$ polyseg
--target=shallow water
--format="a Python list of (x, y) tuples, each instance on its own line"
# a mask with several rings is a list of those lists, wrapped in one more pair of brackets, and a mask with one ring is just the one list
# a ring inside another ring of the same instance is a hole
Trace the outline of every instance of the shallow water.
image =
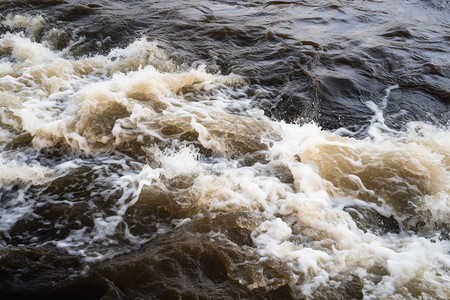
[(450, 79), (450, 9), (448, 1), (163, 1), (28, 1), (0, 1), (0, 297), (7, 299), (118, 299), (447, 299), (450, 294), (450, 133), (449, 129)]

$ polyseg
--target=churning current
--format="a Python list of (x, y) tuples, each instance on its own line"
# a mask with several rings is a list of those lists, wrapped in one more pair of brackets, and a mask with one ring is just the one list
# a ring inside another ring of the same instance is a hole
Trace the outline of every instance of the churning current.
[(0, 2), (0, 299), (449, 299), (450, 293), (450, 3), (446, 0), (205, 1), (131, 1), (17, 0)]

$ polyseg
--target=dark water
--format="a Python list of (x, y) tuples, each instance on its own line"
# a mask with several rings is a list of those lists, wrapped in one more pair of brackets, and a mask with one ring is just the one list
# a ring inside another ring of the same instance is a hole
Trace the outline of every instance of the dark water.
[(447, 299), (450, 294), (450, 109), (450, 3), (444, 1), (104, 1), (0, 1), (0, 299)]

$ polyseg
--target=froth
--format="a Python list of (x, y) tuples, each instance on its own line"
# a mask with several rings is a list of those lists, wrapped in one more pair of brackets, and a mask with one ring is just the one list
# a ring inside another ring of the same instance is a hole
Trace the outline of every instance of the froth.
[[(394, 293), (404, 298), (423, 297), (444, 298), (449, 292), (450, 243), (443, 232), (448, 228), (449, 210), (449, 131), (415, 123), (408, 132), (394, 134), (383, 126), (383, 119), (373, 102), (374, 125), (371, 138), (358, 140), (322, 130), (315, 124), (296, 125), (272, 121), (256, 108), (246, 92), (245, 80), (238, 75), (209, 74), (205, 68), (176, 65), (155, 42), (139, 39), (126, 48), (113, 50), (109, 55), (77, 58), (70, 57), (22, 35), (8, 33), (0, 38), (0, 49), (11, 61), (0, 64), (1, 80), (0, 141), (4, 145), (23, 135), (30, 136), (34, 148), (38, 150), (61, 145), (75, 153), (89, 153), (97, 165), (88, 167), (90, 174), (95, 173), (95, 183), (87, 183), (93, 190), (96, 184), (104, 184), (109, 188), (90, 191), (89, 197), (98, 196), (109, 203), (108, 210), (92, 213), (92, 226), (71, 231), (65, 238), (54, 242), (56, 246), (92, 261), (119, 254), (119, 241), (138, 245), (171, 228), (220, 213), (238, 212), (243, 215), (239, 224), (251, 232), (250, 237), (253, 244), (245, 249), (257, 255), (256, 266), (271, 261), (287, 274), (285, 279), (297, 297), (316, 298), (327, 297), (336, 286), (356, 283), (365, 297), (385, 298)], [(53, 170), (38, 164), (17, 163), (0, 157), (0, 182), (3, 186), (18, 183), (33, 185), (45, 184), (57, 174), (71, 172), (84, 164), (77, 161), (56, 165)], [(180, 208), (180, 220), (139, 236), (132, 234), (126, 220), (129, 209), (154, 201)], [(237, 273), (237, 281), (248, 283), (249, 288), (272, 288), (276, 285), (268, 277)], [(31, 201), (17, 212), (8, 224), (12, 224), (22, 215), (31, 210)], [(230, 269), (245, 262), (230, 261)], [(101, 158), (104, 152), (116, 158)], [(370, 224), (372, 220), (385, 220), (375, 224)], [(420, 224), (426, 224), (428, 230), (422, 230)], [(132, 153), (125, 160), (123, 153)]]
[(10, 53), (13, 59), (17, 59), (20, 66), (25, 67), (30, 67), (36, 64), (42, 63), (54, 59), (57, 55), (49, 49), (40, 43), (34, 42), (29, 39), (18, 34), (12, 34), (8, 33), (1, 38), (0, 43), (0, 49), (1, 53)]
[(46, 23), (43, 17), (39, 15), (32, 16), (9, 14), (2, 20), (2, 23), (12, 29), (22, 29), (31, 34), (34, 35), (38, 33)]
[(45, 183), (50, 181), (55, 178), (56, 173), (52, 170), (37, 163), (31, 165), (24, 163), (17, 162), (16, 160), (6, 160), (0, 155), (0, 183), (3, 185), (10, 185), (14, 183), (19, 184), (25, 185), (30, 184), (36, 185)]
[[(8, 109), (21, 119), (23, 129), (32, 135), (34, 146), (39, 149), (51, 146), (62, 141), (74, 148), (88, 152), (111, 149), (131, 139), (141, 139), (146, 136), (155, 137), (164, 140), (165, 133), (174, 131), (179, 135), (186, 133), (197, 135), (200, 143), (207, 148), (219, 152), (233, 151), (219, 140), (223, 126), (234, 126), (234, 136), (241, 130), (257, 124), (258, 122), (242, 116), (232, 116), (223, 110), (231, 100), (224, 98), (220, 100), (221, 94), (214, 90), (229, 89), (244, 84), (240, 76), (230, 75), (225, 76), (209, 74), (203, 67), (195, 68), (182, 68), (174, 64), (155, 43), (142, 39), (123, 49), (115, 49), (107, 56), (97, 56), (90, 58), (73, 59), (65, 58), (63, 53), (54, 52), (45, 46), (20, 35), (6, 34), (0, 41), (0, 47), (17, 59), (17, 63), (3, 67), (3, 84), (5, 92), (4, 97), (13, 98), (19, 96), (16, 102), (22, 109)], [(202, 94), (211, 92), (216, 95), (217, 101), (212, 102)], [(185, 90), (190, 90), (189, 97), (194, 97), (193, 101), (184, 97)]]
[[(240, 166), (233, 160), (212, 164), (204, 164), (192, 188), (198, 205), (209, 211), (248, 212), (251, 216), (246, 226), (252, 227), (252, 238), (261, 260), (275, 260), (284, 268), (293, 271), (289, 285), (303, 297), (320, 297), (334, 281), (352, 281), (351, 276), (357, 276), (367, 296), (385, 297), (390, 294), (396, 294), (406, 298), (419, 296), (441, 298), (449, 292), (448, 276), (444, 275), (450, 262), (447, 256), (450, 245), (447, 240), (439, 239), (439, 228), (445, 229), (448, 218), (448, 168), (443, 155), (431, 147), (418, 146), (418, 140), (424, 141), (429, 138), (416, 133), (406, 139), (398, 137), (384, 137), (383, 142), (370, 140), (363, 141), (341, 137), (323, 130), (312, 124), (300, 126), (285, 124), (272, 124), (281, 138), (272, 142), (266, 153), (270, 158), (267, 164), (256, 164), (249, 167)], [(376, 224), (373, 231), (361, 227), (345, 207), (361, 209), (362, 222), (371, 222), (364, 209), (394, 221), (400, 229), (387, 229), (388, 234), (378, 234)], [(413, 233), (416, 228), (409, 222), (412, 215), (428, 226), (439, 225), (422, 237), (423, 232)], [(249, 282), (249, 287), (253, 288), (268, 285), (268, 279), (245, 278), (242, 282)], [(399, 192), (411, 193), (407, 202), (394, 193)], [(436, 255), (423, 257), (428, 251), (433, 251)], [(254, 225), (256, 215), (261, 219), (261, 223)], [(421, 291), (415, 290), (414, 284), (421, 284)], [(402, 228), (406, 230), (399, 234), (394, 234)]]

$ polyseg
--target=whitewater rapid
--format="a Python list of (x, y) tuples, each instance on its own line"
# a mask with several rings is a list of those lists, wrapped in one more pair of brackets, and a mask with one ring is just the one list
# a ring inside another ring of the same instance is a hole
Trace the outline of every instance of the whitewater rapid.
[[(391, 85), (376, 101), (365, 103), (373, 113), (371, 127), (365, 139), (353, 139), (351, 130), (342, 128), (332, 132), (324, 130), (314, 123), (287, 123), (269, 118), (257, 105), (248, 90), (247, 79), (237, 74), (212, 73), (205, 64), (193, 66), (178, 63), (155, 41), (142, 36), (125, 48), (115, 48), (108, 53), (75, 57), (63, 50), (55, 50), (51, 40), (57, 36), (57, 29), (49, 30), (41, 42), (33, 38), (46, 22), (42, 16), (7, 15), (2, 24), (12, 30), (0, 36), (0, 181), (2, 192), (0, 196), (0, 247), (5, 251), (10, 247), (55, 247), (81, 259), (87, 266), (132, 252), (156, 238), (203, 220), (219, 220), (223, 216), (233, 216), (225, 221), (249, 233), (245, 243), (235, 242), (219, 229), (201, 233), (214, 244), (222, 241), (225, 253), (236, 251), (242, 255), (224, 255), (227, 276), (250, 289), (272, 290), (288, 284), (294, 297), (312, 299), (331, 296), (338, 291), (356, 290), (366, 299), (446, 299), (450, 293), (450, 243), (449, 239), (450, 201), (450, 132), (448, 128), (421, 122), (410, 122), (405, 130), (394, 130), (384, 123), (383, 112), (388, 94), (399, 86)], [(20, 222), (34, 222), (33, 227), (50, 226), (59, 232), (51, 237), (34, 235), (32, 230), (20, 230)], [(146, 207), (166, 209), (171, 213), (147, 222), (133, 214), (146, 211)], [(60, 207), (62, 212), (47, 216), (41, 208)]]

